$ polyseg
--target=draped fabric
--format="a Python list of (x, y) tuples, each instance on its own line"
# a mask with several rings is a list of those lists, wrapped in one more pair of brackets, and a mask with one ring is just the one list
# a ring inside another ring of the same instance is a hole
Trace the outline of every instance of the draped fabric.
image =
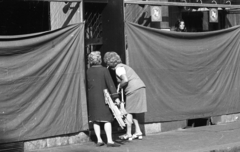
[(84, 78), (85, 77), (84, 48), (84, 23), (69, 26), (58, 30), (28, 35), (12, 36), (1, 36), (0, 39), (0, 122), (0, 143), (28, 140), (79, 132), (88, 128), (86, 98)]
[(236, 26), (228, 29), (210, 32), (192, 33), (183, 33), (171, 31), (162, 31), (158, 29), (153, 29), (128, 22), (126, 22), (126, 28), (128, 48), (127, 52), (129, 64), (139, 75), (145, 83), (147, 88), (147, 93), (148, 111), (145, 115), (144, 122), (151, 122), (181, 120), (236, 113), (240, 112), (240, 61), (240, 26)]

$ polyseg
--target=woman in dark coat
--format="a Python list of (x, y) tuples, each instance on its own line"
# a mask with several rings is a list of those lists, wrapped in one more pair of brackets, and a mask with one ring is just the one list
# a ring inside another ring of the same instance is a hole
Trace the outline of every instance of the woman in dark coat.
[(113, 142), (112, 137), (112, 128), (111, 121), (113, 121), (113, 115), (109, 107), (105, 102), (104, 94), (103, 91), (104, 89), (108, 89), (109, 93), (114, 95), (111, 96), (119, 105), (120, 101), (118, 98), (118, 95), (113, 81), (109, 72), (107, 68), (106, 68), (101, 65), (102, 61), (100, 52), (98, 51), (94, 51), (96, 52), (91, 52), (88, 57), (88, 61), (91, 67), (87, 70), (87, 89), (89, 112), (89, 122), (93, 122), (93, 126), (95, 133), (97, 137), (97, 146), (103, 146), (104, 144), (100, 135), (101, 135), (100, 122), (104, 122), (104, 129), (106, 133), (107, 139), (107, 146), (110, 147), (116, 147), (120, 146), (120, 145)]

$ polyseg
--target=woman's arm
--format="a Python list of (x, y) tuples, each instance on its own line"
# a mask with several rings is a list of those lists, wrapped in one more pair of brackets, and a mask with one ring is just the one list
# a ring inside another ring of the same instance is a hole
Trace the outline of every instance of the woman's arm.
[(126, 87), (128, 85), (128, 81), (129, 81), (127, 77), (125, 68), (123, 67), (120, 67), (116, 68), (116, 74), (118, 78), (119, 82), (118, 89), (117, 88), (118, 91), (122, 88)]
[(124, 74), (120, 76), (120, 81), (119, 86), (120, 84), (120, 89), (126, 87), (128, 84), (128, 79), (126, 75), (127, 74)]

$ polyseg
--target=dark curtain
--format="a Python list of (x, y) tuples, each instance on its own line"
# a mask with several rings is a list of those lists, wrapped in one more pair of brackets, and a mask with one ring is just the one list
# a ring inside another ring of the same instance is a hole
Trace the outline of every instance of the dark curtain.
[(126, 27), (128, 47), (128, 55), (129, 65), (136, 71), (146, 84), (147, 92), (148, 111), (145, 115), (145, 122), (154, 122), (180, 120), (237, 113), (240, 113), (240, 104), (239, 100), (240, 94), (240, 46), (240, 27), (238, 26), (223, 30), (211, 32), (193, 33), (183, 33), (171, 31), (162, 31), (157, 29), (153, 29), (134, 24), (126, 21)]
[(1, 36), (0, 39), (0, 122), (0, 143), (20, 141), (48, 137), (78, 132), (88, 128), (86, 99), (84, 79), (85, 79), (84, 46), (84, 23), (69, 26), (65, 28), (54, 31), (40, 33), (28, 35), (12, 36)]

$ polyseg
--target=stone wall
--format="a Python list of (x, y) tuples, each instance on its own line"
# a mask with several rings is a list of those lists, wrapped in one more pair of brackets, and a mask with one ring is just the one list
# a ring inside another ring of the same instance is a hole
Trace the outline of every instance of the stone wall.
[(239, 120), (240, 116), (240, 114), (232, 114), (230, 115), (225, 115), (213, 117), (211, 117), (211, 120), (213, 124), (219, 125), (227, 123), (234, 122), (238, 120)]
[[(85, 142), (89, 142), (90, 141), (89, 134), (88, 132), (80, 132), (80, 133), (73, 135), (64, 136), (51, 138), (37, 140), (26, 142), (25, 141), (24, 146), (25, 150), (29, 151), (33, 150), (49, 148), (53, 147), (69, 145), (78, 144)], [(175, 121), (171, 122), (157, 123), (141, 124), (141, 126), (140, 126), (142, 130), (145, 135), (148, 135), (161, 132), (165, 132), (170, 131), (182, 129), (186, 126), (186, 120), (182, 120), (184, 121)], [(214, 125), (219, 125), (237, 121), (240, 117), (240, 114), (233, 114), (229, 115), (225, 115), (213, 117), (211, 117), (211, 120)]]
[[(145, 135), (151, 134), (159, 132), (164, 132), (176, 130), (183, 129), (185, 128), (187, 124), (187, 120), (182, 120), (184, 121), (176, 121), (160, 123), (153, 123), (141, 125), (141, 129), (144, 131)], [(219, 125), (234, 122), (240, 120), (240, 113), (238, 114), (234, 114), (218, 116), (211, 117), (212, 126), (213, 125)]]
[(42, 139), (31, 141), (26, 142), (24, 143), (24, 147), (25, 151), (31, 151), (41, 149), (51, 148), (54, 147), (70, 145), (84, 143), (82, 142), (87, 142), (89, 141), (89, 137), (87, 133), (81, 132), (80, 133), (73, 135), (72, 135), (57, 137)]

